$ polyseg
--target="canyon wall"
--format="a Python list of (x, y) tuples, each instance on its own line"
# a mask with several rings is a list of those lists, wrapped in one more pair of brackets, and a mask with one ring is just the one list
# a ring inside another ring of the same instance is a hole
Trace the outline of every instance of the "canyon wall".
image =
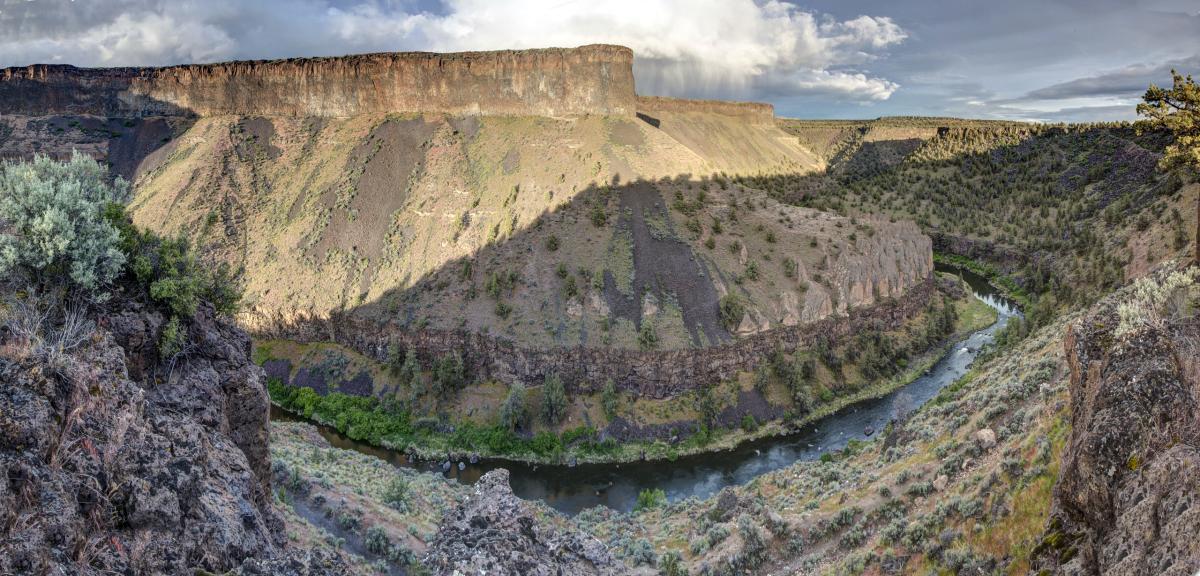
[(461, 352), (474, 379), (488, 378), (507, 383), (520, 382), (527, 385), (540, 385), (548, 374), (559, 374), (578, 391), (594, 392), (610, 378), (620, 389), (656, 399), (674, 397), (696, 388), (698, 384), (729, 380), (739, 371), (750, 370), (778, 348), (787, 351), (814, 346), (819, 340), (834, 345), (862, 332), (895, 329), (922, 314), (933, 299), (945, 294), (963, 295), (957, 283), (930, 278), (911, 288), (900, 298), (890, 299), (873, 306), (852, 309), (848, 316), (831, 316), (815, 322), (776, 329), (744, 337), (732, 343), (705, 348), (658, 351), (646, 351), (579, 346), (568, 348), (535, 349), (515, 345), (512, 341), (474, 332), (454, 330), (410, 330), (349, 314), (319, 320), (272, 323), (264, 319), (257, 322), (259, 335), (303, 341), (334, 341), (382, 362), (386, 361), (389, 344), (415, 349), (424, 366), (447, 353)]
[(0, 111), (19, 115), (82, 114), (113, 117), (136, 117), (166, 115), (247, 115), (341, 117), (380, 112), (441, 112), (459, 114), (559, 116), (590, 114), (633, 117), (637, 105), (632, 70), (633, 52), (628, 48), (609, 45), (591, 45), (582, 47), (457, 53), (384, 53), (337, 57), (219, 63), (152, 68), (85, 69), (59, 65), (38, 65), (0, 70)]

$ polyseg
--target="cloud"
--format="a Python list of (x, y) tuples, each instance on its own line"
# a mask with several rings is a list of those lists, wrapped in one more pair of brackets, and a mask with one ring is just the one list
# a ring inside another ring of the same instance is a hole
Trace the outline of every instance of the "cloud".
[(1155, 65), (1135, 65), (1092, 76), (1079, 78), (1038, 89), (1029, 92), (1021, 99), (1028, 100), (1061, 100), (1090, 97), (1113, 96), (1127, 97), (1141, 95), (1151, 83), (1163, 85), (1171, 82), (1170, 70), (1175, 69), (1182, 73), (1200, 72), (1200, 54), (1192, 57)]
[(202, 2), (168, 2), (164, 0), (110, 0), (77, 4), (60, 0), (35, 0), (7, 4), (0, 13), (0, 67), (52, 61), (87, 66), (161, 65), (234, 59), (329, 55), (371, 51), (419, 50), (454, 51), (612, 43), (630, 46), (635, 52), (635, 74), (640, 93), (680, 96), (751, 97), (770, 91), (833, 95), (850, 101), (877, 101), (889, 98), (899, 85), (862, 69), (908, 38), (906, 31), (888, 17), (863, 15), (842, 20), (809, 12), (779, 0), (509, 0), (443, 0), (439, 5), (420, 7), (411, 2), (392, 0), (268, 0), (251, 3), (217, 0)]

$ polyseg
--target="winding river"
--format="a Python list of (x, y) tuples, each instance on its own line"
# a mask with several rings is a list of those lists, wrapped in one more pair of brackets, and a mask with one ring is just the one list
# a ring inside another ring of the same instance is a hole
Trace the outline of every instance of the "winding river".
[[(882, 430), (896, 412), (916, 409), (934, 397), (943, 388), (964, 375), (981, 350), (1012, 317), (1020, 313), (1014, 303), (1002, 297), (984, 278), (965, 270), (938, 266), (939, 271), (957, 273), (965, 279), (977, 297), (998, 312), (998, 321), (961, 341), (925, 373), (910, 383), (882, 397), (857, 403), (789, 434), (751, 441), (729, 450), (680, 457), (673, 461), (658, 461), (617, 464), (583, 464), (573, 467), (558, 465), (533, 465), (503, 461), (491, 461), (453, 466), (443, 475), (469, 485), (489, 470), (502, 467), (510, 470), (510, 483), (516, 495), (528, 500), (537, 499), (564, 513), (573, 514), (590, 507), (604, 505), (619, 511), (629, 511), (634, 507), (639, 491), (649, 488), (663, 488), (671, 502), (692, 497), (707, 498), (727, 486), (744, 484), (762, 474), (786, 467), (797, 461), (818, 459), (823, 453), (843, 449), (851, 439), (866, 440), (866, 429)], [(349, 439), (330, 427), (318, 425), (321, 435), (334, 446), (376, 456), (399, 466), (441, 472), (441, 464), (423, 461), (413, 463), (403, 453), (373, 446)], [(273, 406), (272, 419), (293, 420), (298, 418)]]

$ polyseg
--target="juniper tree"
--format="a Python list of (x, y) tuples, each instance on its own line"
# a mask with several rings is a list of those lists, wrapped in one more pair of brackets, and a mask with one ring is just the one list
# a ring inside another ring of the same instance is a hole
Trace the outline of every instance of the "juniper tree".
[(524, 420), (526, 416), (525, 391), (524, 386), (519, 383), (514, 383), (510, 389), (508, 395), (501, 408), (500, 415), (500, 422), (503, 427), (508, 430), (515, 430)]
[[(1137, 105), (1138, 114), (1147, 118), (1140, 122), (1140, 128), (1166, 129), (1174, 136), (1174, 142), (1166, 147), (1159, 166), (1164, 169), (1182, 168), (1194, 173), (1200, 171), (1200, 87), (1194, 81), (1191, 75), (1184, 76), (1172, 69), (1172, 88), (1162, 88), (1152, 84), (1143, 96), (1143, 102)], [(1197, 202), (1197, 237), (1195, 259), (1200, 264), (1200, 198)]]
[(555, 425), (562, 421), (566, 413), (567, 403), (564, 386), (560, 377), (555, 374), (546, 377), (542, 389), (542, 417), (547, 424)]

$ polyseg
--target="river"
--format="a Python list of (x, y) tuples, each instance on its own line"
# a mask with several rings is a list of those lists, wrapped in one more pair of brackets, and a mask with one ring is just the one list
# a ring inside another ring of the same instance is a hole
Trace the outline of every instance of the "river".
[[(475, 464), (454, 465), (444, 476), (471, 485), (483, 474), (495, 468), (507, 468), (510, 472), (510, 483), (516, 495), (527, 500), (542, 500), (559, 511), (571, 514), (602, 504), (618, 511), (632, 511), (639, 492), (648, 488), (661, 488), (672, 502), (690, 497), (707, 498), (727, 486), (744, 484), (765, 473), (786, 467), (798, 461), (819, 459), (822, 453), (843, 449), (851, 439), (865, 440), (867, 428), (880, 432), (897, 412), (916, 409), (934, 397), (940, 390), (965, 374), (982, 349), (1013, 316), (1020, 314), (1014, 303), (1004, 298), (984, 278), (965, 270), (939, 266), (937, 270), (957, 273), (966, 280), (975, 296), (998, 312), (998, 322), (975, 332), (957, 344), (925, 373), (910, 383), (882, 397), (857, 403), (789, 434), (750, 441), (729, 450), (680, 457), (672, 461), (664, 460), (618, 464), (535, 465), (503, 461), (486, 461)], [(333, 446), (373, 455), (398, 466), (441, 472), (441, 463), (412, 462), (403, 453), (373, 446), (349, 439), (330, 427), (318, 426), (320, 432)], [(272, 406), (272, 419), (293, 420), (298, 418)]]

